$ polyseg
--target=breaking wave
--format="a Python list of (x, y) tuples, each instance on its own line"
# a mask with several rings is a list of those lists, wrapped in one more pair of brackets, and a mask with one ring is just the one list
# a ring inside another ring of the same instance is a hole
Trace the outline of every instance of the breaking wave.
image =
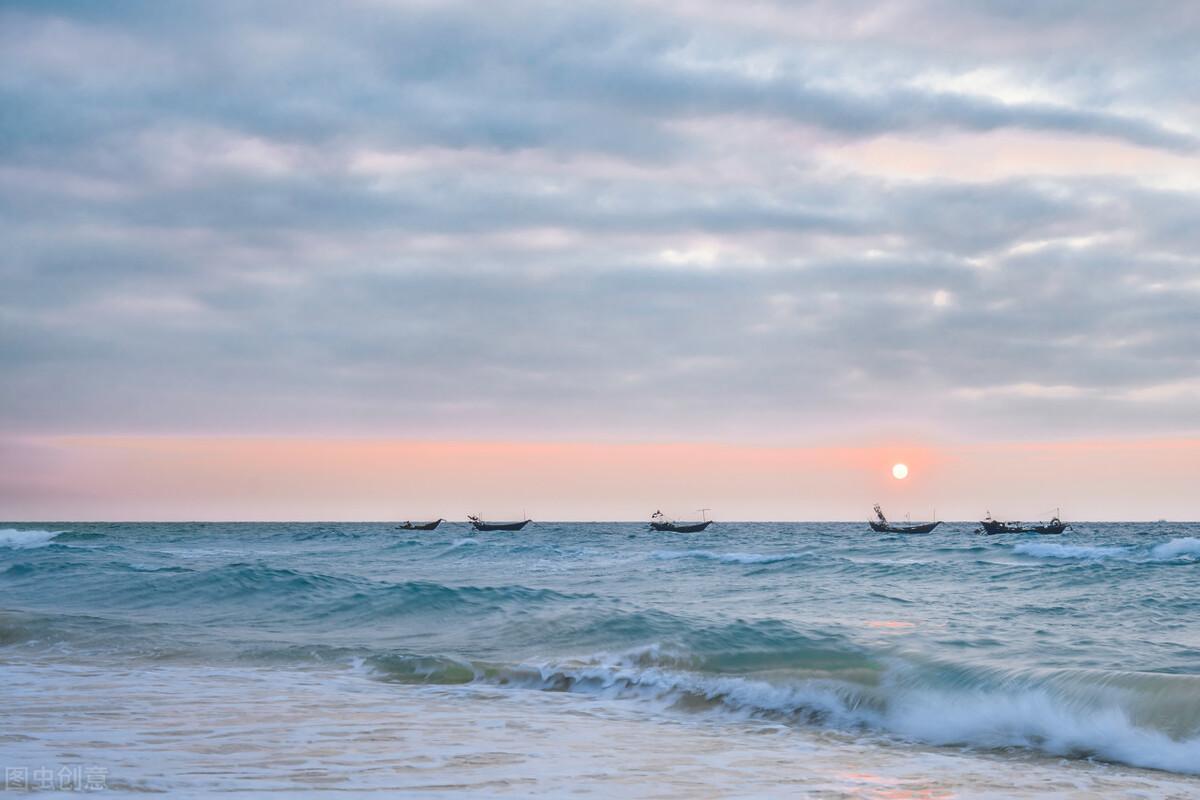
[(1055, 543), (1029, 542), (1016, 544), (1013, 548), (1014, 553), (1040, 558), (1090, 560), (1119, 559), (1133, 561), (1169, 561), (1179, 559), (1200, 559), (1200, 538), (1184, 537), (1155, 545), (1147, 549), (1134, 546), (1116, 546), (1076, 545)]
[(988, 748), (1018, 747), (1056, 756), (1096, 759), (1182, 773), (1200, 774), (1200, 676), (1141, 673), (1101, 673), (1082, 671), (1018, 672), (888, 660), (874, 664), (864, 660), (844, 670), (803, 669), (782, 671), (776, 663), (738, 675), (702, 670), (708, 660), (655, 645), (615, 655), (602, 653), (587, 657), (507, 667), (446, 657), (391, 655), (366, 659), (365, 666), (380, 680), (403, 683), (462, 684), (476, 682), (538, 690), (581, 693), (608, 699), (647, 703), (659, 710), (726, 714), (855, 732), (868, 731), (931, 745)]
[(1102, 559), (1126, 554), (1132, 551), (1128, 548), (1120, 546), (1067, 545), (1055, 543), (1035, 543), (1021, 543), (1014, 546), (1013, 552), (1020, 554), (1043, 558), (1074, 559)]
[(0, 529), (0, 547), (15, 549), (25, 549), (41, 547), (48, 545), (58, 536), (68, 532), (64, 531), (54, 531), (31, 529)]
[(1200, 558), (1200, 538), (1192, 537), (1175, 538), (1167, 542), (1156, 546), (1150, 551), (1153, 557), (1160, 560), (1167, 560), (1186, 557)]

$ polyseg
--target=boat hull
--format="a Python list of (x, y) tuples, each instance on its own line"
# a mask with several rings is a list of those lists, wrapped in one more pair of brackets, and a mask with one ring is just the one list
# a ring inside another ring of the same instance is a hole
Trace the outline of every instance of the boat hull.
[(650, 525), (653, 530), (663, 532), (669, 532), (690, 533), (703, 531), (712, 524), (712, 521), (704, 521), (706, 522), (686, 525), (680, 525), (672, 523), (665, 523), (651, 522)]
[(429, 523), (413, 524), (410, 523), (398, 526), (398, 529), (405, 530), (415, 530), (428, 531), (437, 529), (441, 521), (440, 519)]
[(506, 523), (489, 523), (472, 520), (471, 523), (475, 530), (480, 531), (520, 531), (532, 520), (525, 520), (520, 522)]
[(942, 523), (941, 520), (931, 523), (907, 526), (898, 526), (873, 522), (869, 522), (871, 529), (876, 532), (904, 534), (921, 534), (930, 533)]
[(1058, 535), (1063, 533), (1068, 526), (1062, 522), (1048, 525), (1038, 525), (1024, 526), (992, 521), (980, 521), (982, 533), (989, 535), (1016, 534), (1023, 534), (1032, 533), (1042, 535)]

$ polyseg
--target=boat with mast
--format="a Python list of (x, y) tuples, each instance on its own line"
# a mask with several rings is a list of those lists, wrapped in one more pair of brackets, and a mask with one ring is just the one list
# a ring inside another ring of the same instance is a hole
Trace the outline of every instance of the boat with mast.
[(1041, 523), (1025, 525), (1017, 521), (1000, 521), (993, 518), (989, 511), (985, 517), (980, 523), (981, 528), (975, 532), (990, 535), (1033, 533), (1043, 535), (1059, 535), (1071, 527), (1061, 521), (1059, 512), (1056, 508), (1053, 518), (1047, 523)]
[(397, 527), (397, 529), (404, 530), (413, 530), (430, 531), (436, 529), (444, 519), (440, 518), (434, 521), (425, 523), (415, 523), (407, 521)]
[(706, 520), (706, 512), (711, 509), (698, 509), (702, 517), (701, 522), (691, 523), (681, 523), (667, 519), (660, 509), (652, 515), (650, 524), (651, 530), (662, 532), (695, 533), (705, 531), (714, 521)]
[(909, 534), (919, 534), (930, 533), (943, 522), (938, 521), (913, 525), (895, 525), (889, 522), (882, 511), (879, 504), (874, 504), (874, 511), (878, 521), (867, 521), (872, 531), (879, 532)]
[(529, 518), (522, 521), (503, 523), (489, 523), (474, 515), (468, 515), (468, 520), (476, 531), (520, 531), (532, 521)]

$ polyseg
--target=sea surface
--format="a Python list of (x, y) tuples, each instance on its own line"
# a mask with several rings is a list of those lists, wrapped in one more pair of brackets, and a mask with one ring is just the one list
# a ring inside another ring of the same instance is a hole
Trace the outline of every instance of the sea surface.
[(971, 524), (949, 524), (926, 536), (873, 535), (856, 523), (718, 523), (703, 534), (654, 533), (635, 523), (535, 523), (522, 532), (472, 533), (460, 522), (422, 533), (384, 524), (0, 524), (0, 768), (36, 789), (138, 793), (346, 796), (403, 791), (404, 796), (839, 797), (1200, 797), (1200, 524), (1088, 524), (1059, 536), (974, 536)]

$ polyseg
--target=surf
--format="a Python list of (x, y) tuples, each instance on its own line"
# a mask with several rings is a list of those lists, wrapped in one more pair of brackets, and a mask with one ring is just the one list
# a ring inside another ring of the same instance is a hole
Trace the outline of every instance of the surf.
[(58, 537), (67, 531), (57, 531), (34, 529), (9, 529), (0, 529), (0, 548), (19, 549), (28, 549), (44, 547), (51, 544)]
[(815, 726), (853, 734), (872, 733), (928, 745), (982, 749), (1019, 748), (1047, 755), (1098, 760), (1189, 774), (1200, 774), (1200, 676), (1072, 671), (1041, 673), (916, 664), (899, 660), (873, 665), (866, 660), (844, 670), (783, 669), (776, 659), (763, 664), (760, 672), (747, 663), (742, 675), (703, 671), (706, 660), (654, 645), (615, 655), (607, 653), (560, 661), (531, 662), (510, 667), (443, 657), (391, 656), (366, 661), (374, 678), (390, 682), (455, 684), (480, 683), (529, 690), (578, 693), (609, 700), (645, 704), (657, 711), (772, 720), (794, 725)]
[(1200, 728), (1200, 652), (1187, 624), (1196, 610), (1195, 569), (1200, 567), (1200, 528), (1183, 524), (1157, 534), (1126, 525), (1095, 525), (1069, 539), (988, 540), (939, 534), (934, 547), (903, 537), (864, 537), (856, 524), (722, 524), (720, 536), (668, 542), (637, 524), (566, 524), (529, 529), (519, 537), (466, 537), (454, 527), (418, 535), (372, 524), (72, 524), (66, 533), (50, 525), (5, 525), (0, 552), (0, 655), (7, 660), (134, 673), (166, 664), (220, 676), (304, 674), (314, 683), (370, 680), (402, 706), (412, 691), (526, 703), (521, 693), (549, 693), (603, 713), (615, 703), (625, 719), (670, 717), (738, 730), (745, 721), (848, 741), (909, 743), (922, 748), (995, 751), (1104, 761), (1192, 774)]

